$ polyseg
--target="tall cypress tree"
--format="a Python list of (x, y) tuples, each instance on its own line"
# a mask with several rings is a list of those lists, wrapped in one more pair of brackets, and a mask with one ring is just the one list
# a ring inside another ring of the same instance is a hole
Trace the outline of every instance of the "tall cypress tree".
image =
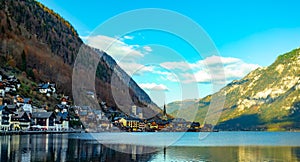
[(22, 71), (26, 71), (27, 66), (26, 55), (24, 49), (21, 55), (22, 62), (21, 65), (21, 69)]

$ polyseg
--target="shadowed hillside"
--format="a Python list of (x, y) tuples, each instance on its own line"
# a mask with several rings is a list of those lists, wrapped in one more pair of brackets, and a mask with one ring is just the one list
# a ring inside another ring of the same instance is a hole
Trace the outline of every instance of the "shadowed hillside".
[[(24, 85), (33, 87), (37, 85), (33, 83), (45, 82), (55, 82), (60, 93), (72, 96), (72, 73), (74, 63), (80, 48), (84, 48), (89, 55), (100, 54), (103, 56), (98, 60), (100, 61), (94, 74), (98, 77), (95, 79), (96, 91), (99, 100), (104, 100), (110, 106), (117, 106), (112, 95), (111, 88), (115, 88), (122, 95), (122, 90), (112, 86), (110, 82), (113, 73), (117, 71), (121, 86), (129, 89), (130, 95), (132, 102), (142, 107), (153, 107), (155, 113), (159, 110), (149, 97), (116, 63), (109, 55), (98, 50), (85, 46), (76, 31), (69, 22), (65, 20), (57, 14), (40, 3), (33, 0), (4, 0), (0, 2), (0, 52), (1, 70), (5, 73), (9, 74), (13, 73), (19, 78)], [(34, 92), (28, 91), (23, 94), (34, 97)], [(25, 82), (28, 79), (33, 82)], [(129, 107), (132, 105), (123, 105)]]

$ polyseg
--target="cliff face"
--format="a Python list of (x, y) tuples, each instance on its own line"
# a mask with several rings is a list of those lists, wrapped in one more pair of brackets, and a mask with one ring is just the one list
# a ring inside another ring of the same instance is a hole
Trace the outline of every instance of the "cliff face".
[[(69, 22), (65, 20), (53, 11), (38, 2), (31, 0), (4, 0), (0, 2), (0, 53), (1, 69), (16, 69), (32, 81), (37, 82), (55, 82), (60, 93), (72, 95), (72, 77), (73, 67), (77, 56), (81, 47), (88, 50), (84, 52), (100, 54), (99, 63), (94, 74), (96, 76), (95, 80), (96, 90), (99, 99), (106, 101), (109, 106), (116, 106), (111, 90), (111, 80), (112, 74), (116, 74), (129, 91), (131, 99), (134, 103), (140, 106), (147, 107), (150, 105), (156, 109), (157, 107), (143, 90), (124, 72), (108, 54), (104, 53), (99, 50), (93, 49), (83, 44), (76, 31)], [(15, 72), (10, 70), (8, 73)]]
[[(231, 130), (251, 129), (253, 130), (258, 129), (281, 130), (296, 129), (300, 129), (300, 90), (300, 49), (296, 49), (280, 56), (279, 56), (275, 62), (271, 65), (269, 67), (256, 69), (240, 80), (236, 80), (230, 83), (215, 94), (226, 94), (226, 99), (221, 118), (219, 122), (218, 127), (222, 129)], [(209, 104), (211, 100), (211, 96), (208, 96), (194, 103), (190, 108), (198, 108), (196, 120), (203, 122), (205, 116), (208, 109)], [(185, 113), (191, 113), (187, 108)], [(172, 114), (175, 115), (176, 111)]]

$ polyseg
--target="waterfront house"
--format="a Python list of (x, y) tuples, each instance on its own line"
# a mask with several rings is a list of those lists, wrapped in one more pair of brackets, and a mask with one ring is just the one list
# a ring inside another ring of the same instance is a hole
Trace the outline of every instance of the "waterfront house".
[(67, 112), (68, 108), (67, 105), (60, 104), (56, 104), (54, 107), (54, 111), (57, 112)]
[(198, 122), (192, 122), (191, 124), (191, 128), (196, 129), (200, 129), (200, 123)]
[(142, 132), (143, 131), (146, 129), (146, 124), (144, 122), (140, 122), (139, 124), (139, 128)]
[[(127, 129), (129, 130), (136, 131), (140, 128), (140, 124), (142, 121), (140, 119), (136, 118), (121, 118), (119, 121), (119, 122), (121, 125), (122, 126)], [(141, 125), (143, 128), (145, 127)]]
[(7, 109), (7, 106), (5, 105), (1, 105), (0, 108), (0, 126), (1, 130), (10, 130), (11, 114)]
[(25, 112), (17, 112), (11, 116), (11, 121), (10, 123), (12, 128), (16, 130), (26, 130), (30, 128), (30, 122), (31, 122), (29, 114)]
[(157, 130), (158, 129), (158, 125), (155, 121), (151, 121), (153, 122), (148, 123), (150, 129), (153, 130)]
[(155, 123), (158, 125), (158, 129), (160, 130), (166, 128), (168, 126), (169, 122), (168, 120), (159, 120)]
[(69, 116), (68, 112), (58, 112), (56, 116), (55, 125), (56, 130), (68, 130), (69, 128)]
[(7, 110), (10, 112), (16, 112), (19, 107), (15, 104), (8, 104), (10, 105), (6, 105)]
[(34, 121), (35, 125), (39, 125), (42, 129), (47, 129), (45, 130), (51, 129), (55, 129), (55, 121), (56, 117), (54, 113), (52, 112), (33, 112), (32, 114), (32, 118)]
[(198, 132), (200, 129), (200, 123), (198, 122), (192, 122), (192, 124), (191, 122), (189, 126), (188, 124), (188, 131), (194, 132)]

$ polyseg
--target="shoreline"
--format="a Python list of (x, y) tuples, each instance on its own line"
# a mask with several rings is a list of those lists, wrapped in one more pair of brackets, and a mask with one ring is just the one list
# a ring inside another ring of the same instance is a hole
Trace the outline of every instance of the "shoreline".
[(20, 135), (35, 134), (62, 134), (77, 133), (82, 133), (85, 131), (83, 130), (76, 130), (60, 131), (51, 131), (45, 130), (47, 131), (0, 131), (0, 136), (11, 135)]
[[(79, 133), (144, 133), (142, 132), (109, 132), (111, 131), (103, 132), (88, 132), (85, 130), (73, 130), (59, 131), (45, 130), (43, 131), (0, 131), (0, 136), (11, 135), (19, 135), (36, 134), (62, 134)], [(199, 131), (194, 133), (210, 133), (227, 132), (296, 132), (300, 133), (300, 131), (292, 130), (294, 131)], [(148, 132), (151, 133), (183, 133), (181, 132), (175, 132), (160, 131), (156, 132)], [(185, 132), (189, 132), (189, 133), (191, 132), (187, 131)]]

